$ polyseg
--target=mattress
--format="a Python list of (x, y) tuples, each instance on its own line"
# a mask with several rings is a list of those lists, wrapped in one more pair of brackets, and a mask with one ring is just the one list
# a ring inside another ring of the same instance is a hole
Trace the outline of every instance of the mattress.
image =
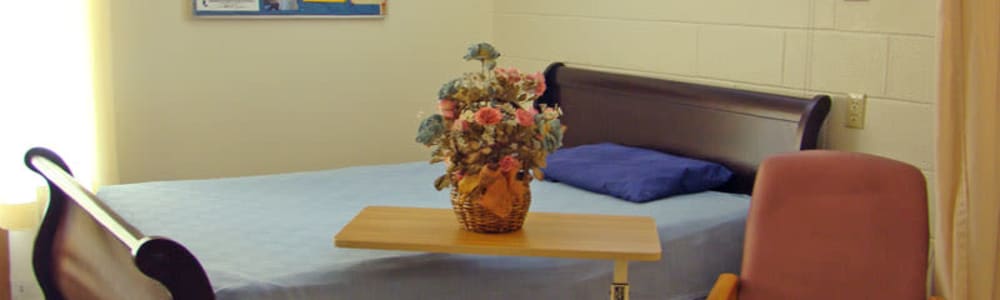
[[(432, 180), (443, 173), (443, 167), (422, 162), (346, 168), (324, 171), (202, 180), (154, 182), (103, 187), (98, 194), (108, 205), (145, 234), (165, 236), (184, 244), (202, 263), (219, 300), (242, 299), (607, 299), (613, 262), (598, 260), (484, 256), (335, 248), (332, 237), (365, 206), (374, 205), (450, 208), (448, 192), (434, 190)], [(555, 183), (534, 181), (532, 187), (531, 211), (652, 216), (656, 221), (664, 255), (659, 262), (630, 262), (631, 299), (690, 299), (705, 296), (720, 272), (739, 272), (745, 220), (750, 198), (746, 195), (709, 192), (678, 196), (642, 204), (637, 204)]]

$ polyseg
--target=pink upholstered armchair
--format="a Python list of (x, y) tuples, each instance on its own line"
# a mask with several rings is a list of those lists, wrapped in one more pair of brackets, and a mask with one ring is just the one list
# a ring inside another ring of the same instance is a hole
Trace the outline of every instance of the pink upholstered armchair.
[(707, 300), (804, 299), (926, 299), (926, 287), (929, 237), (926, 184), (923, 175), (913, 166), (889, 159), (866, 154), (820, 150), (814, 150), (777, 155), (766, 159), (759, 169), (748, 215), (741, 275), (725, 274), (720, 276)]

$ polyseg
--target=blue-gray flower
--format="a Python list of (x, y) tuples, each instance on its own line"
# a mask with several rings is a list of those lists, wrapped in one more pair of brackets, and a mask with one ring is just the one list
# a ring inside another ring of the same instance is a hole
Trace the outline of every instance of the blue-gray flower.
[(478, 60), (482, 61), (489, 60), (495, 60), (501, 55), (491, 44), (483, 42), (485, 43), (480, 43), (470, 46), (467, 53), (464, 57), (467, 60)]
[(458, 87), (461, 81), (459, 77), (444, 84), (439, 91), (438, 100), (448, 99), (458, 92)]
[(425, 145), (429, 145), (439, 136), (445, 132), (443, 115), (435, 114), (421, 122), (416, 139), (417, 142)]
[(467, 60), (478, 60), (482, 62), (484, 71), (490, 71), (494, 69), (496, 65), (496, 59), (501, 55), (491, 44), (483, 42), (485, 43), (480, 43), (470, 46), (467, 53), (464, 57)]
[(562, 128), (561, 121), (558, 119), (554, 119), (552, 120), (546, 121), (548, 129), (546, 130), (542, 130), (543, 137), (542, 142), (543, 149), (547, 152), (552, 152), (562, 146), (563, 133)]

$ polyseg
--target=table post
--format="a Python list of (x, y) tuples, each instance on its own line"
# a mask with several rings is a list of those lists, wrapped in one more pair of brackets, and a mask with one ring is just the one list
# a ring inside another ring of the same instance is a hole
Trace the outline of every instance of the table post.
[(613, 281), (611, 287), (611, 300), (629, 300), (628, 271), (628, 260), (615, 260), (614, 265), (614, 270)]

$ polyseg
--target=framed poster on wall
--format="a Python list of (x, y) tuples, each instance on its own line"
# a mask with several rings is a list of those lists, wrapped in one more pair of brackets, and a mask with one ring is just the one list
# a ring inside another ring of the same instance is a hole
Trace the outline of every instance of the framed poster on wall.
[(383, 17), (386, 13), (386, 0), (193, 0), (194, 15), (202, 17), (263, 17), (316, 18), (345, 17), (349, 18), (368, 17)]

